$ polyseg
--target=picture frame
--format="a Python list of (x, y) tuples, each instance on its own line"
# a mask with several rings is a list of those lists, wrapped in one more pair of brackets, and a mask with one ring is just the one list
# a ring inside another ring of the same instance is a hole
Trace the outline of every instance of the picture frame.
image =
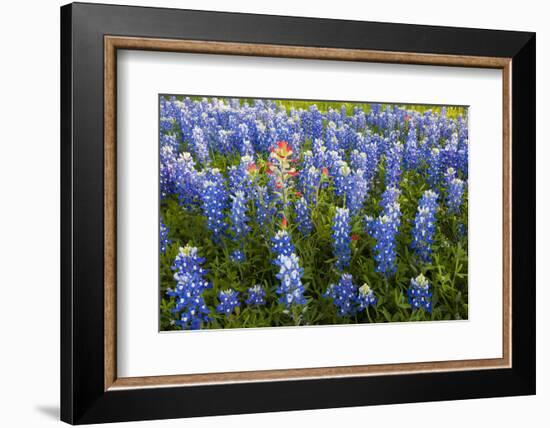
[[(198, 11), (74, 3), (61, 7), (61, 420), (76, 424), (369, 405), (535, 394), (535, 33), (518, 32)], [(503, 159), (494, 160), (502, 163), (503, 203), (502, 358), (325, 367), (134, 377), (117, 376), (117, 126), (117, 52), (121, 50), (185, 53), (377, 63), (502, 69), (502, 124)]]

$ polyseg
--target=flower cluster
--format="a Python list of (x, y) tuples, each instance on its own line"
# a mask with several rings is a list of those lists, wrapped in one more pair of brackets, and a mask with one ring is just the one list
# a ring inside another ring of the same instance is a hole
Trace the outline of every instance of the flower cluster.
[(451, 214), (459, 214), (462, 203), (464, 191), (465, 191), (465, 185), (464, 181), (456, 177), (456, 173), (453, 168), (449, 168), (445, 174), (445, 178), (447, 190), (447, 194), (446, 203), (448, 209)]
[(352, 316), (364, 310), (370, 306), (376, 305), (378, 299), (366, 283), (358, 289), (353, 282), (353, 278), (351, 274), (345, 273), (340, 276), (339, 281), (335, 284), (330, 284), (323, 296), (332, 299), (337, 310), (338, 316), (343, 317), (348, 316)]
[(304, 236), (308, 236), (312, 232), (313, 228), (313, 224), (311, 218), (311, 214), (307, 202), (303, 196), (295, 202), (296, 221), (298, 229)]
[(271, 248), (273, 252), (277, 257), (282, 256), (289, 256), (295, 252), (295, 248), (291, 241), (290, 236), (286, 230), (279, 230), (271, 239), (272, 244)]
[(301, 281), (303, 270), (299, 264), (299, 258), (293, 253), (288, 256), (286, 255), (279, 255), (277, 259), (280, 269), (276, 276), (280, 283), (275, 292), (280, 296), (279, 301), (280, 303), (284, 304), (287, 309), (294, 305), (302, 305), (306, 304), (306, 300), (304, 296), (305, 289)]
[(423, 310), (426, 312), (431, 313), (432, 309), (432, 293), (430, 289), (430, 283), (422, 273), (415, 278), (411, 279), (410, 285), (408, 289), (408, 300), (413, 310)]
[(173, 277), (176, 281), (176, 286), (174, 290), (170, 289), (167, 292), (167, 296), (174, 297), (175, 303), (175, 307), (172, 311), (177, 314), (178, 318), (175, 323), (185, 329), (199, 329), (203, 323), (208, 323), (210, 311), (206, 305), (203, 297), (203, 293), (206, 289), (211, 288), (211, 284), (204, 278), (207, 272), (201, 265), (205, 262), (204, 258), (198, 256), (198, 248), (187, 245), (186, 247), (180, 249), (172, 267), (175, 272)]
[(420, 200), (417, 211), (412, 232), (412, 237), (411, 248), (422, 261), (428, 263), (431, 261), (432, 246), (435, 230), (437, 205), (438, 194), (431, 190), (427, 190), (423, 194)]
[(212, 169), (208, 177), (204, 182), (201, 196), (203, 213), (206, 218), (208, 229), (212, 232), (213, 240), (219, 242), (226, 229), (225, 218), (225, 211), (228, 202), (227, 193), (225, 186), (225, 180), (218, 169)]
[(248, 297), (245, 302), (247, 306), (261, 306), (266, 304), (265, 298), (266, 294), (265, 289), (260, 286), (256, 284), (248, 289)]
[(217, 306), (216, 305), (216, 310), (218, 313), (225, 314), (226, 317), (230, 316), (232, 312), (234, 312), (236, 308), (240, 307), (238, 296), (239, 293), (231, 289), (226, 289), (228, 290), (223, 290), (219, 292), (218, 297), (219, 302)]
[(244, 251), (240, 249), (235, 249), (237, 250), (232, 251), (230, 255), (230, 260), (235, 263), (241, 263), (245, 261), (246, 259), (246, 257)]
[(246, 200), (244, 192), (238, 189), (235, 194), (231, 196), (232, 202), (230, 215), (231, 227), (233, 234), (233, 238), (238, 241), (243, 239), (246, 235), (250, 229), (247, 223), (249, 219), (248, 218), (246, 213), (247, 209), (246, 204)]
[(436, 188), (439, 184), (441, 178), (442, 168), (442, 159), (440, 148), (435, 147), (430, 150), (428, 158), (428, 166), (427, 175), (428, 173), (427, 182), (431, 188)]
[(386, 154), (386, 186), (390, 187), (399, 185), (399, 183), (402, 171), (402, 167), (401, 167), (403, 156), (403, 143), (398, 142), (390, 145), (390, 146)]
[(324, 295), (324, 296), (332, 299), (334, 304), (336, 307), (339, 316), (350, 316), (355, 314), (357, 309), (356, 305), (357, 299), (357, 286), (353, 282), (352, 275), (345, 273), (340, 276), (338, 283), (334, 284), (330, 284)]
[(349, 265), (351, 256), (350, 243), (350, 236), (351, 232), (349, 210), (350, 209), (337, 207), (333, 222), (332, 231), (333, 250), (336, 257), (336, 266), (340, 271)]
[(348, 192), (346, 196), (346, 204), (350, 211), (350, 215), (353, 217), (358, 214), (363, 207), (368, 193), (368, 181), (365, 174), (363, 170), (359, 169), (352, 174), (350, 187)]
[(359, 292), (357, 297), (358, 309), (360, 311), (367, 309), (370, 306), (375, 306), (378, 300), (373, 291), (367, 283), (365, 283), (359, 288)]
[(382, 208), (382, 212), (376, 219), (366, 215), (366, 224), (367, 232), (377, 241), (374, 247), (376, 266), (376, 271), (385, 275), (386, 277), (395, 273), (397, 268), (396, 261), (397, 254), (396, 251), (396, 237), (398, 233), (401, 222), (401, 214), (400, 205), (397, 200), (401, 192), (394, 187), (390, 187), (383, 193), (381, 202)]

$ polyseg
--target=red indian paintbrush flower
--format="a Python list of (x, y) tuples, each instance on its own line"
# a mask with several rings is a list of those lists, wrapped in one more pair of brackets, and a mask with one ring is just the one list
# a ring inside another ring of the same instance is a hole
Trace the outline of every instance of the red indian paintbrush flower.
[(276, 143), (277, 147), (275, 151), (276, 154), (284, 158), (290, 156), (293, 152), (289, 144), (285, 141), (280, 141)]

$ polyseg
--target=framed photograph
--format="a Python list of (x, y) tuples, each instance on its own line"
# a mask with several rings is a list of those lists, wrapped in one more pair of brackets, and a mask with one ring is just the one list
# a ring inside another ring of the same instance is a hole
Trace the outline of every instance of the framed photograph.
[(62, 194), (61, 373), (61, 420), (75, 424), (535, 394), (535, 33), (531, 33), (75, 3), (61, 8), (61, 190)]

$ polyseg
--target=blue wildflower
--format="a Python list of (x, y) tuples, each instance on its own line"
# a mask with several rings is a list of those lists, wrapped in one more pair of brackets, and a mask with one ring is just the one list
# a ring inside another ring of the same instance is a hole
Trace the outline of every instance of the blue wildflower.
[(201, 265), (204, 263), (205, 259), (198, 256), (198, 252), (197, 248), (188, 245), (180, 250), (174, 261), (172, 268), (175, 271), (174, 278), (177, 282), (175, 289), (168, 289), (167, 295), (175, 298), (175, 306), (173, 312), (178, 314), (179, 318), (175, 323), (185, 329), (197, 329), (201, 328), (202, 324), (209, 322), (209, 310), (205, 303), (203, 296), (203, 292), (207, 289), (211, 288), (211, 285), (204, 277), (207, 272)]
[(386, 153), (385, 174), (385, 180), (386, 186), (398, 186), (400, 179), (402, 171), (401, 165), (403, 156), (403, 144), (398, 142), (390, 146)]
[(408, 170), (414, 170), (418, 168), (420, 161), (420, 150), (418, 150), (416, 129), (412, 126), (411, 126), (408, 133), (407, 140), (405, 144), (404, 163), (404, 167)]
[(240, 249), (235, 249), (230, 255), (230, 260), (235, 263), (241, 263), (245, 261), (246, 259), (244, 252)]
[(274, 195), (269, 192), (267, 187), (263, 186), (256, 186), (256, 197), (254, 200), (254, 204), (256, 212), (256, 219), (257, 223), (261, 228), (265, 230), (271, 223), (276, 213), (277, 209), (273, 201)]
[(387, 276), (395, 273), (397, 269), (396, 262), (397, 253), (396, 252), (396, 237), (398, 233), (401, 221), (401, 213), (399, 203), (396, 202), (385, 207), (380, 216), (375, 219), (368, 216), (366, 217), (367, 231), (376, 241), (374, 248), (376, 265), (376, 271), (381, 273)]
[(175, 190), (178, 196), (179, 201), (182, 206), (187, 208), (195, 205), (198, 201), (200, 197), (200, 190), (202, 183), (202, 178), (195, 168), (195, 163), (190, 153), (184, 152), (178, 156), (175, 167)]
[(204, 181), (201, 198), (202, 200), (202, 209), (207, 221), (207, 227), (212, 233), (214, 241), (219, 242), (226, 229), (225, 218), (225, 211), (227, 207), (228, 200), (225, 185), (225, 181), (218, 169), (212, 169), (208, 178)]
[(348, 165), (346, 161), (340, 160), (335, 163), (334, 184), (334, 190), (336, 196), (343, 196), (349, 194), (352, 188), (353, 184), (350, 167)]
[(431, 260), (433, 237), (435, 231), (437, 204), (438, 194), (431, 190), (427, 190), (423, 194), (419, 202), (416, 216), (414, 222), (414, 226), (412, 232), (412, 239), (411, 248), (423, 262), (429, 263)]
[(355, 315), (357, 310), (357, 286), (353, 283), (351, 274), (343, 273), (340, 277), (339, 281), (335, 284), (330, 284), (323, 296), (332, 299), (337, 309), (338, 316), (342, 317)]
[(337, 259), (336, 263), (336, 267), (341, 270), (349, 265), (351, 256), (350, 243), (350, 237), (351, 231), (349, 209), (337, 207), (335, 217), (334, 215), (332, 230), (333, 252)]
[(259, 285), (255, 285), (252, 287), (248, 288), (248, 297), (246, 301), (245, 300), (246, 305), (251, 306), (259, 306), (267, 304), (265, 299), (266, 293), (264, 288)]
[(387, 207), (393, 207), (396, 202), (397, 202), (401, 192), (397, 187), (387, 187), (382, 195), (381, 200), (379, 205), (383, 212), (386, 212)]
[(210, 159), (207, 142), (205, 137), (204, 132), (200, 127), (194, 127), (192, 133), (192, 143), (190, 144), (190, 148), (193, 153), (198, 161), (204, 165), (206, 165), (209, 163)]
[(231, 289), (227, 289), (219, 292), (218, 297), (219, 303), (216, 307), (216, 311), (219, 313), (225, 314), (226, 317), (229, 317), (236, 308), (240, 307), (240, 304), (238, 298), (239, 293)]
[(247, 203), (244, 192), (238, 189), (235, 194), (231, 196), (232, 202), (230, 214), (231, 228), (233, 235), (234, 240), (238, 241), (243, 239), (246, 235), (250, 229), (247, 223), (249, 219), (246, 214), (247, 209), (246, 204)]
[(357, 297), (356, 299), (358, 307), (358, 311), (362, 311), (366, 309), (370, 306), (375, 306), (378, 300), (378, 299), (374, 294), (373, 290), (369, 286), (366, 282), (359, 288)]
[(353, 217), (359, 213), (363, 206), (368, 193), (368, 183), (363, 170), (357, 170), (352, 174), (350, 182), (350, 186), (346, 195), (346, 204), (350, 211), (350, 215)]
[(272, 244), (272, 249), (273, 253), (277, 256), (277, 261), (279, 260), (278, 257), (282, 255), (286, 256), (290, 256), (291, 254), (295, 253), (295, 248), (291, 241), (289, 234), (286, 230), (279, 230), (274, 237), (271, 238)]
[(312, 166), (305, 170), (304, 170), (300, 176), (301, 184), (303, 193), (308, 203), (313, 206), (317, 204), (317, 198), (320, 184), (321, 180), (321, 173), (319, 169), (314, 166)]
[(307, 202), (303, 196), (295, 202), (296, 223), (299, 231), (305, 236), (309, 235), (313, 229), (313, 224), (311, 218), (311, 214)]
[(431, 314), (432, 308), (432, 293), (430, 290), (430, 284), (429, 282), (422, 273), (415, 278), (411, 279), (410, 285), (408, 289), (408, 300), (413, 310), (419, 310), (421, 309)]
[(465, 190), (465, 183), (462, 179), (456, 178), (456, 173), (453, 168), (449, 168), (446, 173), (445, 177), (447, 192), (446, 204), (448, 209), (449, 213), (454, 214), (459, 214), (463, 199), (463, 195)]
[(280, 269), (276, 276), (276, 278), (280, 280), (280, 284), (276, 289), (276, 293), (280, 296), (279, 301), (280, 303), (284, 304), (287, 309), (294, 305), (301, 305), (306, 304), (306, 300), (303, 294), (305, 290), (304, 286), (302, 285), (301, 278), (303, 274), (303, 270), (299, 264), (299, 260), (295, 253), (288, 255), (281, 254), (277, 258), (277, 264)]
[(428, 163), (428, 168), (427, 172), (428, 176), (427, 181), (431, 188), (436, 188), (439, 184), (441, 178), (442, 168), (442, 158), (440, 148), (435, 147), (430, 150), (429, 154)]

